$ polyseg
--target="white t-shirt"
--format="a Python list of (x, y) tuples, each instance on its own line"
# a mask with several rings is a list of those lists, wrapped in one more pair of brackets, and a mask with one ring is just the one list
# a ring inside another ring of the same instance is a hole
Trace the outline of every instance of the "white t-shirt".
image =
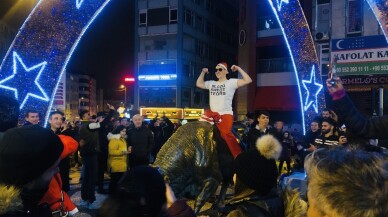
[(206, 89), (209, 89), (209, 93), (210, 109), (214, 112), (218, 112), (220, 115), (229, 114), (233, 115), (232, 104), (234, 94), (236, 89), (238, 88), (237, 83), (238, 79), (230, 79), (222, 82), (214, 81), (215, 80), (207, 81), (206, 80), (205, 84)]

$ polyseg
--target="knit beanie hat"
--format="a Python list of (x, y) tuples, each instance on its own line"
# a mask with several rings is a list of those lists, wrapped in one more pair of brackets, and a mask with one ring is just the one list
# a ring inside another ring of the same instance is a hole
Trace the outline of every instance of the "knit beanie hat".
[(227, 71), (228, 71), (228, 66), (226, 62), (221, 62), (216, 65), (220, 67), (221, 67)]
[(17, 128), (13, 128), (5, 132), (4, 136), (0, 142), (0, 183), (11, 185), (22, 186), (35, 179), (40, 176), (56, 162), (60, 156), (64, 148), (60, 138), (49, 129), (46, 129), (37, 125), (30, 125)]
[(256, 149), (251, 149), (240, 154), (239, 154), (235, 160), (236, 172), (238, 178), (248, 187), (255, 190), (257, 194), (264, 195), (268, 193), (277, 185), (277, 181), (278, 173), (276, 165), (276, 160), (279, 156), (281, 152), (282, 147), (278, 140), (271, 135), (264, 135), (257, 140), (256, 145)]

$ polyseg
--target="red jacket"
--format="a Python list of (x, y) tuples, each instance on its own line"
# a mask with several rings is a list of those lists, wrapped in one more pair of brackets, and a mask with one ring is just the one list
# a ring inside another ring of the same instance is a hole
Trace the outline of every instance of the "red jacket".
[[(49, 204), (51, 210), (53, 211), (60, 210), (61, 205), (63, 208), (63, 210), (68, 211), (72, 214), (74, 214), (79, 211), (70, 199), (66, 192), (62, 191), (62, 181), (59, 173), (56, 173), (53, 177), (49, 185), (49, 188), (40, 202), (41, 203), (45, 203)], [(62, 135), (58, 135), (63, 143), (64, 147), (63, 151), (61, 155), (61, 160), (73, 153), (78, 149), (78, 142), (69, 136)], [(63, 204), (62, 201), (62, 196), (63, 198)]]

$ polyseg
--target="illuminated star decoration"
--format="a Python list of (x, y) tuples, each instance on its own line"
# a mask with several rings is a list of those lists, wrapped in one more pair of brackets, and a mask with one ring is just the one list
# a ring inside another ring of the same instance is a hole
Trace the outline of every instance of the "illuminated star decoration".
[(289, 0), (277, 0), (277, 8), (280, 13), (281, 10), (281, 6), (282, 8), (283, 3), (288, 4), (289, 4)]
[(84, 1), (85, 0), (76, 0), (76, 6), (78, 10), (82, 5)]
[[(302, 80), (302, 83), (307, 93), (306, 99), (304, 107), (304, 111), (306, 111), (311, 105), (313, 106), (316, 113), (318, 113), (318, 101), (317, 97), (319, 92), (322, 90), (323, 86), (322, 84), (316, 82), (315, 75), (315, 66), (313, 66), (311, 71), (310, 80)], [(314, 94), (310, 94), (311, 91)]]
[[(38, 82), (39, 78), (41, 74), (44, 70), (47, 63), (46, 61), (43, 62), (28, 68), (20, 57), (16, 52), (13, 52), (13, 74), (10, 76), (0, 81), (0, 88), (11, 90), (15, 92), (15, 98), (19, 101), (20, 105), (20, 109), (22, 109), (30, 96), (44, 101), (48, 101), (49, 99), (47, 95), (41, 87)], [(24, 84), (22, 88), (17, 89), (16, 87), (20, 87), (20, 84)], [(23, 67), (17, 67), (21, 65)]]

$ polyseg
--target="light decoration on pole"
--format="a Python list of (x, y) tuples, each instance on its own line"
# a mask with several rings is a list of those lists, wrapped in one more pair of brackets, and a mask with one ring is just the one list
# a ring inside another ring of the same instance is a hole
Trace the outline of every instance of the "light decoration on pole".
[(4, 94), (14, 96), (20, 102), (20, 119), (29, 110), (35, 110), (44, 116), (44, 125), (46, 125), (48, 116), (52, 106), (54, 97), (61, 77), (64, 72), (69, 61), (80, 40), (90, 25), (111, 0), (95, 0), (91, 1), (77, 0), (40, 0), (29, 15), (21, 27), (5, 56), (0, 66), (0, 94)]
[(298, 0), (268, 0), (269, 3), (275, 15), (281, 29), (288, 49), (291, 57), (295, 75), (298, 85), (301, 113), (302, 119), (303, 133), (305, 134), (307, 125), (308, 127), (311, 122), (325, 106), (324, 95), (321, 87), (323, 87), (318, 65), (318, 60), (313, 40), (305, 17), (301, 6)]
[(384, 34), (387, 41), (388, 43), (388, 1), (386, 0), (366, 0), (366, 1), (370, 6), (381, 28)]

